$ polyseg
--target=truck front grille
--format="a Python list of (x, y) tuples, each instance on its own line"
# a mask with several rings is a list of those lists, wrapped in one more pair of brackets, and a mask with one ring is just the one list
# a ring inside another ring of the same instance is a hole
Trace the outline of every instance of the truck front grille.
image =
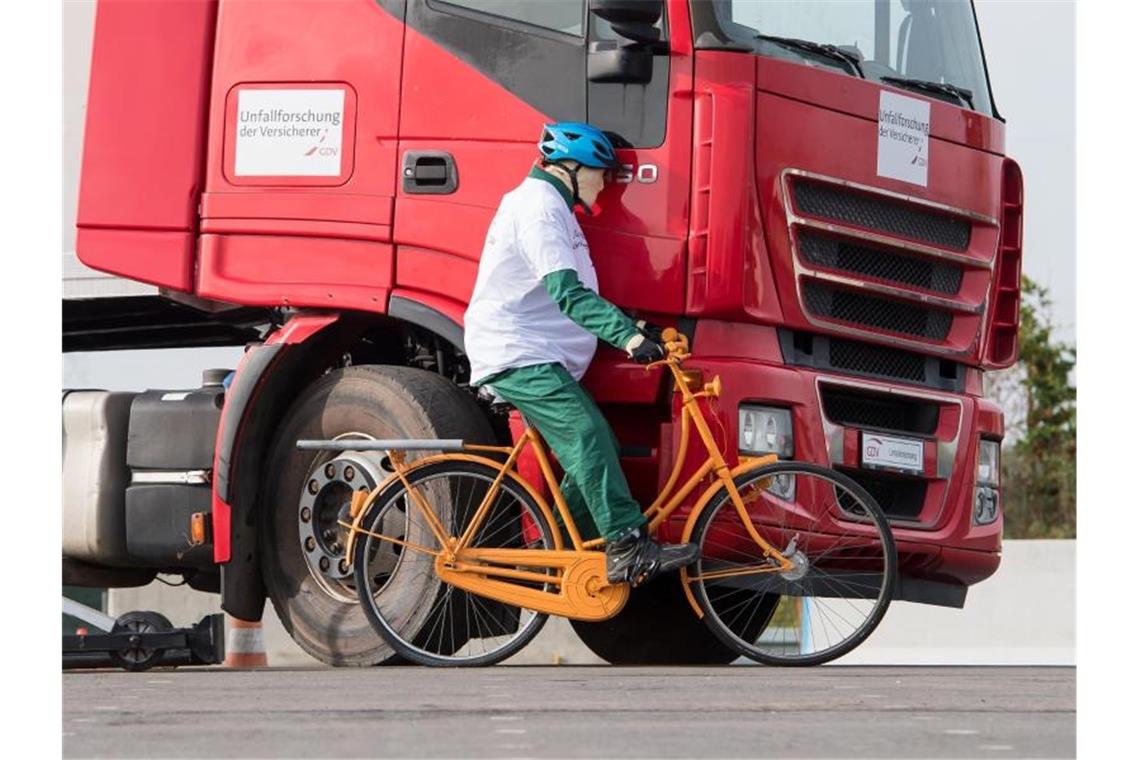
[(803, 293), (805, 305), (812, 315), (829, 320), (847, 323), (855, 326), (900, 334), (932, 341), (943, 341), (948, 336), (952, 321), (951, 313), (922, 305), (903, 303), (865, 294), (840, 289), (815, 281), (809, 280), (804, 283)]
[(966, 250), (970, 242), (971, 225), (968, 221), (924, 208), (919, 208), (899, 200), (868, 195), (848, 189), (797, 178), (792, 183), (792, 192), (795, 205), (800, 212), (812, 216), (857, 226), (891, 236), (900, 236), (958, 251)]
[(808, 367), (827, 372), (833, 372), (915, 384), (938, 390), (960, 392), (964, 389), (965, 367), (957, 362), (895, 348), (836, 337), (782, 329), (777, 330), (783, 360), (790, 365)]
[(782, 175), (785, 209), (788, 216), (788, 243), (803, 317), (816, 329), (960, 360), (976, 355), (984, 324), (998, 234), (998, 220), (967, 209), (948, 207), (917, 196), (908, 196), (796, 169), (786, 169)]
[[(866, 470), (844, 468), (843, 472), (848, 475), (867, 491), (875, 500), (889, 519), (896, 520), (917, 520), (925, 503), (928, 482), (915, 478), (897, 477), (870, 472)], [(846, 508), (841, 494), (840, 507)]]
[(829, 354), (831, 366), (840, 370), (894, 379), (922, 382), (926, 380), (926, 370), (927, 359), (921, 355), (896, 349), (840, 339), (832, 339), (829, 343)]
[(825, 415), (834, 423), (850, 427), (871, 428), (891, 433), (928, 436), (934, 434), (939, 423), (940, 407), (936, 402), (890, 395), (877, 394), (826, 385), (821, 388), (821, 398)]
[(799, 235), (800, 249), (806, 261), (816, 266), (852, 274), (866, 276), (897, 284), (906, 285), (947, 294), (956, 294), (961, 286), (963, 271), (961, 266), (897, 253), (848, 240), (804, 230)]

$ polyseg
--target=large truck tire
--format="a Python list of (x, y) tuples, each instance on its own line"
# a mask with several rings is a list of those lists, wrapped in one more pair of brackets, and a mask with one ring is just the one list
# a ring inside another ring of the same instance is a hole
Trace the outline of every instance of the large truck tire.
[[(380, 455), (340, 454), (296, 450), (298, 439), (377, 438), (459, 438), (473, 442), (493, 442), (491, 426), (473, 399), (441, 376), (418, 369), (382, 366), (358, 366), (332, 371), (306, 389), (293, 404), (276, 433), (264, 477), (260, 541), (263, 572), (269, 596), (283, 625), (303, 650), (324, 663), (339, 666), (368, 666), (400, 661), (395, 652), (374, 632), (356, 600), (351, 566), (338, 564), (337, 548), (343, 557), (344, 531), (335, 524), (338, 517), (344, 517), (352, 491), (371, 487), (387, 474), (380, 466)], [(399, 583), (382, 593), (401, 593)], [(410, 451), (409, 460), (423, 454)]]
[(718, 640), (699, 618), (684, 596), (679, 574), (673, 573), (653, 580), (632, 591), (628, 603), (616, 617), (600, 622), (570, 621), (582, 642), (595, 654), (612, 665), (716, 665), (732, 663), (739, 655)]

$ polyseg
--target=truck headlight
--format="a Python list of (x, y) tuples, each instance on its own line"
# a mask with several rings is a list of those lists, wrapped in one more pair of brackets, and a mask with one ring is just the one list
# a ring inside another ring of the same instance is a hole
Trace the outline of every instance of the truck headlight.
[(973, 514), (973, 523), (977, 525), (985, 525), (993, 523), (998, 517), (1000, 505), (1000, 441), (981, 439), (979, 446)]
[[(756, 456), (774, 453), (781, 458), (791, 458), (794, 451), (794, 437), (790, 410), (773, 407), (744, 405), (739, 408), (738, 425), (738, 450), (740, 454)], [(795, 487), (794, 476), (784, 475), (774, 479), (768, 490), (783, 499), (790, 500), (794, 499)]]
[(760, 455), (774, 453), (783, 458), (790, 458), (794, 450), (791, 414), (789, 410), (780, 408), (742, 405), (739, 410), (738, 441), (738, 449), (741, 454), (750, 455)]

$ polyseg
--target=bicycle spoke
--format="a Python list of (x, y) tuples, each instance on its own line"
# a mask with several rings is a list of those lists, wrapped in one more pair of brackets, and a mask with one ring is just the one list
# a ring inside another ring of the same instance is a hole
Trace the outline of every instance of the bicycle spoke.
[[(729, 500), (724, 498), (700, 518), (695, 536), (703, 556), (691, 580), (706, 611), (706, 621), (741, 653), (769, 664), (816, 664), (844, 654), (877, 625), (890, 601), (889, 589), (895, 574), (893, 547), (886, 522), (872, 501), (851, 489), (840, 475), (823, 468), (793, 462), (771, 468), (756, 480), (790, 475), (795, 487), (794, 500), (784, 500), (766, 491), (754, 499), (748, 481), (737, 485), (747, 497), (751, 526), (791, 563), (787, 568), (775, 568), (749, 537), (741, 517)], [(865, 519), (855, 524), (838, 503), (860, 512)]]
[[(399, 549), (390, 572), (369, 575), (369, 588), (359, 594), (374, 628), (404, 655), (426, 664), (480, 664), (497, 661), (513, 653), (537, 633), (546, 617), (445, 583), (435, 574), (435, 557), (417, 554), (410, 545), (418, 537), (435, 546), (432, 520), (419, 505), (428, 505), (449, 536), (458, 537), (474, 527), (469, 548), (552, 548), (551, 530), (531, 498), (510, 479), (504, 479), (486, 505), (479, 526), (472, 523), (498, 474), (494, 469), (483, 464), (442, 462), (409, 472), (407, 484), (401, 484), (385, 504), (374, 503), (364, 522), (375, 535), (367, 537), (356, 558), (374, 556), (372, 545), (378, 544)], [(522, 526), (524, 519), (541, 530), (537, 541), (526, 542)], [(530, 588), (542, 588), (546, 583), (498, 579)], [(419, 498), (413, 503), (406, 488), (414, 489)], [(391, 538), (409, 545), (406, 549), (391, 542)], [(387, 587), (400, 591), (387, 594)]]

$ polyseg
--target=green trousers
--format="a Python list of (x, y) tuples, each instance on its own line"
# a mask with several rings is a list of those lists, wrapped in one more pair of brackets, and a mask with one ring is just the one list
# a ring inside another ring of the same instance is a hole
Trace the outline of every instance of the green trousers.
[(618, 442), (593, 399), (560, 364), (549, 363), (505, 370), (481, 381), (517, 408), (531, 425), (537, 429), (557, 458), (565, 473), (560, 488), (584, 541), (598, 537), (614, 540), (646, 522), (639, 506), (630, 493), (627, 481), (620, 467)]

